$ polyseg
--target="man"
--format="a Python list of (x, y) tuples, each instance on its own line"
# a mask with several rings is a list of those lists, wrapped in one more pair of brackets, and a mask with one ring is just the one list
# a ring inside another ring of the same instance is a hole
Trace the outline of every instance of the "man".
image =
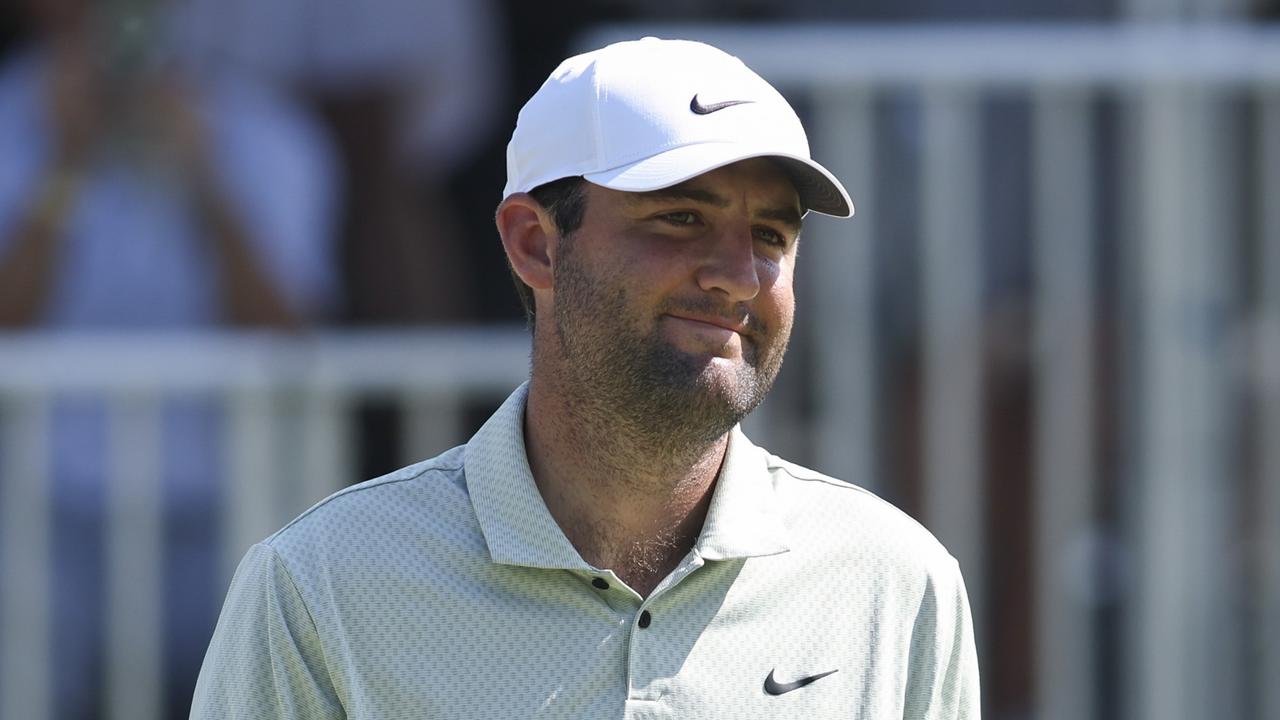
[(0, 214), (0, 329), (38, 325), (62, 328), (143, 327), (153, 329), (224, 325), (293, 329), (330, 305), (333, 269), (329, 257), (331, 210), (337, 190), (329, 145), (310, 119), (279, 97), (241, 81), (195, 77), (173, 62), (168, 37), (168, 6), (164, 0), (29, 0), (25, 5), (37, 37), (0, 70)]
[(957, 564), (921, 526), (865, 491), (771, 456), (745, 439), (737, 423), (763, 399), (781, 364), (793, 317), (793, 272), (802, 213), (853, 214), (845, 189), (810, 157), (802, 126), (781, 95), (737, 60), (704, 44), (648, 39), (611, 46), (565, 61), (521, 111), (508, 152), (508, 184), (495, 218), (505, 248), (534, 316), (532, 376), (468, 443), (436, 458), (337, 494), (250, 551), (235, 579), (197, 689), (194, 718), (295, 717), (978, 718), (977, 671), (967, 602)]
[(496, 111), (504, 97), (502, 70), (508, 64), (494, 0), (184, 0), (178, 12), (183, 52), (202, 65), (230, 65), (257, 77), (268, 77), (294, 90), (318, 111), (337, 146), (346, 178), (339, 249), (342, 263), (344, 321), (360, 324), (454, 323), (474, 320), (478, 294), (473, 286), (469, 249), (461, 243), (456, 211), (444, 190), (453, 175), (466, 166), (503, 117)]
[[(35, 35), (0, 66), (0, 332), (162, 332), (234, 327), (293, 329), (324, 314), (332, 299), (331, 212), (339, 188), (329, 146), (319, 129), (289, 101), (239, 79), (199, 77), (173, 62), (166, 0), (28, 0), (19, 4)], [(107, 615), (110, 564), (104, 550), (113, 495), (111, 410), (105, 397), (67, 391), (52, 396), (45, 455), (49, 465), (52, 556), (52, 714), (61, 720), (103, 717), (105, 699)], [(159, 475), (164, 528), (162, 628), (166, 705), (184, 717), (217, 610), (219, 501), (225, 492), (219, 454), (226, 431), (218, 401), (198, 394), (173, 394), (161, 398)], [(22, 483), (29, 478), (0, 476), (0, 482)]]

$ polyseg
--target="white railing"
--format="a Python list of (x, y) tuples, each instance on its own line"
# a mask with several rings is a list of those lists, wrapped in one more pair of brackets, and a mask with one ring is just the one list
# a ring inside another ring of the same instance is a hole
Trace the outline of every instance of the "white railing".
[(354, 333), (306, 336), (117, 334), (99, 336), (40, 334), (0, 337), (0, 521), (0, 546), (5, 574), (0, 583), (0, 717), (44, 720), (52, 716), (50, 649), (52, 541), (49, 422), (55, 398), (76, 395), (107, 399), (110, 412), (106, 510), (105, 719), (151, 720), (161, 717), (166, 673), (162, 657), (162, 523), (160, 443), (162, 399), (195, 395), (219, 398), (227, 420), (224, 528), (220, 536), (224, 587), (244, 550), (317, 500), (355, 480), (353, 430), (355, 402), (372, 397), (394, 397), (406, 420), (404, 462), (431, 456), (466, 439), (461, 413), (467, 400), (502, 398), (528, 375), (528, 335), (522, 328), (398, 334)]
[[(984, 493), (991, 458), (984, 457), (984, 270), (980, 208), (985, 174), (1001, 147), (982, 147), (982, 108), (993, 96), (1018, 98), (1030, 109), (1029, 198), (1034, 384), (1034, 628), (1035, 697), (1031, 707), (997, 708), (1004, 714), (1071, 720), (1105, 716), (1158, 720), (1280, 717), (1280, 487), (1280, 90), (1280, 33), (1275, 27), (1136, 25), (1120, 26), (624, 26), (604, 28), (582, 41), (583, 48), (645, 35), (703, 39), (740, 57), (809, 111), (815, 152), (846, 182), (859, 212), (852, 224), (817, 220), (806, 234), (804, 257), (810, 274), (815, 416), (806, 419), (816, 438), (809, 460), (825, 471), (878, 485), (877, 343), (869, 302), (885, 282), (874, 274), (873, 248), (896, 253), (875, 235), (897, 199), (881, 192), (873, 168), (911, 164), (919, 172), (919, 274), (923, 365), (923, 519), (962, 560), (983, 639), (1000, 619), (988, 613), (993, 574)], [(1119, 548), (1125, 625), (1118, 641), (1125, 680), (1117, 704), (1099, 708), (1097, 548)], [(1118, 268), (1107, 272), (1120, 283), (1108, 306), (1100, 306), (1098, 181), (1106, 174), (1113, 180)], [(1120, 450), (1108, 467), (1122, 491), (1119, 538), (1099, 538), (1100, 439)], [(885, 157), (882, 108), (905, 96), (915, 101), (914, 153)], [(1099, 116), (1103, 107), (1118, 119), (1114, 158), (1103, 154)], [(1119, 411), (1112, 438), (1099, 432), (1099, 403)], [(1105, 376), (1121, 397), (1105, 398), (1096, 383)], [(1109, 333), (1120, 339), (1119, 348), (1096, 342)]]

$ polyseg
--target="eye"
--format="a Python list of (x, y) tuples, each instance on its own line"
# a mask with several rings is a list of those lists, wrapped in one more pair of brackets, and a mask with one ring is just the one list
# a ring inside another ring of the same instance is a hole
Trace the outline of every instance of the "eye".
[(663, 220), (674, 225), (684, 226), (693, 225), (698, 222), (698, 217), (695, 213), (687, 211), (678, 211), (663, 214), (659, 217)]
[(773, 247), (784, 249), (787, 247), (788, 243), (787, 237), (769, 227), (757, 226), (754, 230), (755, 237)]

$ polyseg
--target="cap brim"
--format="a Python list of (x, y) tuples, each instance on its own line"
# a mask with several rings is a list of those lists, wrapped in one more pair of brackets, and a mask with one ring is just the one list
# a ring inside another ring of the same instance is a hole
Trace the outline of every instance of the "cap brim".
[(851, 217), (854, 212), (853, 204), (845, 188), (829, 171), (809, 158), (768, 148), (755, 148), (736, 143), (696, 143), (677, 147), (620, 167), (583, 175), (592, 183), (620, 191), (643, 192), (670, 187), (707, 172), (742, 160), (759, 157), (774, 158), (787, 171), (795, 186), (804, 209), (836, 217)]

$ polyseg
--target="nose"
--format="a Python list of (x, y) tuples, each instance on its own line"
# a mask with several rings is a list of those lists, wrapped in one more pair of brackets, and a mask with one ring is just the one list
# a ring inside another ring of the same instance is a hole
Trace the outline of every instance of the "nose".
[(708, 292), (719, 291), (724, 293), (729, 301), (736, 302), (751, 300), (759, 293), (761, 285), (750, 227), (734, 227), (718, 234), (710, 239), (710, 248), (698, 270), (697, 281), (701, 289)]

